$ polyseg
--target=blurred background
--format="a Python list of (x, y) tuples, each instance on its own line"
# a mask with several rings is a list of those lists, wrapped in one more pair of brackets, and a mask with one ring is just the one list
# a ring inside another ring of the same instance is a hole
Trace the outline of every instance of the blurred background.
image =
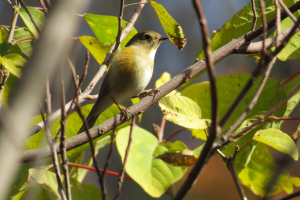
[[(197, 18), (191, 1), (183, 0), (161, 0), (157, 2), (162, 4), (169, 13), (182, 27), (187, 39), (187, 43), (183, 50), (179, 51), (170, 41), (163, 42), (159, 48), (156, 55), (154, 73), (151, 81), (147, 89), (154, 87), (155, 82), (165, 71), (170, 73), (172, 77), (176, 75), (186, 68), (193, 64), (198, 53), (202, 45), (199, 23)], [(239, 197), (229, 172), (226, 168), (222, 161), (218, 156), (214, 156), (205, 168), (194, 186), (189, 192), (185, 199), (239, 199)], [(251, 0), (201, 0), (208, 23), (210, 33), (220, 28), (238, 11)], [(215, 65), (217, 77), (229, 74), (244, 73), (250, 73), (256, 65), (254, 58), (246, 58), (242, 55), (231, 55)], [(162, 35), (166, 36), (154, 11), (150, 5), (145, 5), (135, 25), (136, 31), (148, 30), (152, 30), (156, 31)], [(93, 0), (87, 12), (93, 14), (119, 16), (119, 12), (120, 0), (103, 1)], [(299, 63), (292, 61), (282, 62), (278, 60), (274, 67), (270, 77), (279, 81), (287, 78), (299, 70)], [(120, 199), (124, 200), (153, 199), (147, 195), (139, 185), (129, 180), (125, 180)], [(138, 125), (152, 132), (152, 124), (161, 125), (162, 114), (159, 107), (152, 107), (146, 111), (140, 124)], [(71, 56), (77, 70), (77, 74), (82, 74), (85, 61), (85, 56), (86, 48), (78, 41), (74, 41), (74, 48)], [(13, 12), (6, 0), (0, 0), (0, 25), (10, 25), (12, 20)], [(183, 142), (191, 149), (198, 147), (203, 141), (193, 138), (188, 130), (171, 139), (174, 141), (179, 140)], [(91, 55), (91, 59), (88, 71), (88, 75), (83, 84), (82, 89), (86, 87), (100, 66)], [(108, 195), (111, 200), (114, 196), (116, 191), (118, 178), (107, 175), (106, 180)], [(115, 145), (113, 155), (108, 170), (119, 172), (121, 168), (121, 161)], [(286, 121), (282, 127), (282, 131), (290, 135), (294, 133), (300, 121)], [(85, 21), (81, 19), (81, 25), (75, 37), (83, 35), (95, 36), (90, 28)], [(165, 134), (164, 139), (182, 128), (167, 121), (165, 128)], [(65, 77), (69, 85), (67, 92), (67, 101), (71, 100), (74, 94), (74, 88), (72, 85), (71, 76), (67, 72)], [(98, 187), (96, 172), (89, 172), (84, 182), (92, 183)], [(292, 176), (300, 176), (299, 160), (288, 169)], [(125, 7), (123, 20), (128, 21), (132, 16), (135, 6)], [(106, 156), (97, 157), (101, 167), (103, 167), (107, 153), (109, 149), (108, 145), (98, 154)], [(24, 0), (26, 5), (40, 7), (39, 0)], [(245, 188), (248, 199), (260, 199), (249, 190)], [(53, 109), (59, 108), (59, 100), (53, 94)], [(208, 81), (207, 73), (197, 80), (197, 82)], [(188, 171), (184, 178), (175, 184), (176, 190), (180, 187), (188, 173)], [(99, 83), (91, 94), (98, 94), (101, 84)], [(300, 116), (299, 106), (298, 106), (291, 116)], [(19, 26), (25, 26), (20, 17), (17, 24)], [(126, 0), (124, 4), (134, 3), (138, 1)], [(164, 195), (158, 199), (172, 199), (168, 196)], [(276, 196), (278, 197), (284, 195), (284, 192)], [(123, 104), (128, 107), (130, 102)], [(85, 103), (93, 103), (93, 100)]]

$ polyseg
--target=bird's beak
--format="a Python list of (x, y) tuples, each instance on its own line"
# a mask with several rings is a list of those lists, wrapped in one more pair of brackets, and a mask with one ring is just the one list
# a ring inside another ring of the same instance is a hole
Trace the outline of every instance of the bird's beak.
[(158, 41), (163, 41), (169, 39), (166, 37), (162, 37), (158, 39), (160, 40)]

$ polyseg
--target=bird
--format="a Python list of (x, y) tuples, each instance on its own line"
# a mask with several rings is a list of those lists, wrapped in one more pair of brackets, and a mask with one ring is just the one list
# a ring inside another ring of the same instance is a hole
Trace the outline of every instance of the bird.
[[(143, 91), (150, 81), (153, 73), (155, 55), (158, 48), (162, 41), (168, 39), (167, 37), (163, 37), (157, 32), (148, 30), (139, 32), (132, 37), (127, 44), (113, 55), (112, 61), (109, 69), (100, 89), (98, 97), (86, 120), (88, 128), (92, 128), (97, 120), (100, 114), (112, 105), (116, 103), (119, 108), (118, 104), (126, 100), (138, 95)], [(78, 134), (86, 130), (83, 125), (79, 130)]]

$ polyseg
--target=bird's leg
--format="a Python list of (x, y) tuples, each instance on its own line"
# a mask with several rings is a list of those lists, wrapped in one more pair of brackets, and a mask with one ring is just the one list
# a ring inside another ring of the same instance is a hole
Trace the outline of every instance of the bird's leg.
[(122, 113), (126, 116), (126, 120), (129, 120), (128, 110), (130, 109), (126, 108), (122, 109), (117, 102), (113, 99), (114, 102)]
[(160, 91), (158, 89), (154, 88), (152, 89), (150, 89), (142, 91), (138, 96), (134, 96), (133, 98), (141, 97), (139, 98), (141, 98), (151, 95), (155, 96), (155, 94), (156, 94)]

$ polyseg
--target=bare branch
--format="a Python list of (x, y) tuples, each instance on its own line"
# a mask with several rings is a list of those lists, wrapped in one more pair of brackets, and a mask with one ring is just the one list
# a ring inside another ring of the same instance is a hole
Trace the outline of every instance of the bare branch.
[(65, 186), (68, 200), (72, 200), (71, 189), (70, 179), (69, 174), (68, 164), (68, 160), (66, 152), (66, 126), (67, 120), (66, 113), (64, 105), (65, 105), (65, 94), (64, 83), (63, 79), (61, 80), (62, 84), (62, 91), (61, 110), (61, 138), (60, 145), (62, 160), (62, 167), (64, 174)]
[(283, 9), (288, 15), (295, 24), (297, 22), (297, 18), (294, 16), (292, 12), (290, 12), (290, 11), (283, 1), (282, 0), (278, 0), (278, 2)]
[(278, 0), (276, 0), (274, 1), (275, 5), (276, 21), (275, 25), (276, 27), (276, 47), (278, 47), (279, 43), (279, 35), (281, 31), (281, 23), (280, 18), (281, 12), (280, 14), (280, 9), (279, 5)]
[(123, 185), (125, 171), (125, 167), (129, 153), (129, 151), (132, 139), (133, 128), (135, 120), (135, 116), (133, 116), (131, 125), (130, 130), (128, 141), (127, 147), (126, 149), (123, 163), (122, 168), (119, 174), (119, 178), (117, 190), (116, 194), (114, 198), (114, 200), (117, 200), (119, 197), (121, 193), (122, 183)]
[(251, 0), (253, 13), (253, 20), (252, 29), (250, 30), (254, 31), (256, 27), (257, 19), (257, 14), (255, 4), (255, 0)]

